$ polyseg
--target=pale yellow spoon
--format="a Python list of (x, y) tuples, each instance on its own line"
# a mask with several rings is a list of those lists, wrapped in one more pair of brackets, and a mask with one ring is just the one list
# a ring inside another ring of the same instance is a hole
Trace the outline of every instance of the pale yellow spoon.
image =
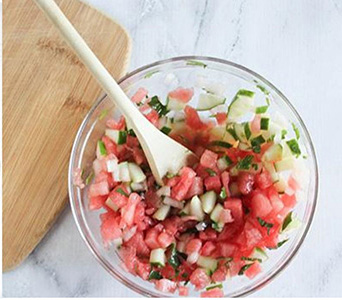
[(193, 163), (197, 158), (191, 151), (164, 134), (151, 124), (139, 111), (136, 107), (126, 95), (99, 60), (53, 0), (34, 0), (60, 32), (68, 43), (74, 50), (80, 59), (98, 81), (104, 90), (119, 109), (133, 129), (140, 143), (148, 161), (154, 176), (158, 184), (163, 185), (162, 179), (168, 172), (175, 174), (184, 166)]

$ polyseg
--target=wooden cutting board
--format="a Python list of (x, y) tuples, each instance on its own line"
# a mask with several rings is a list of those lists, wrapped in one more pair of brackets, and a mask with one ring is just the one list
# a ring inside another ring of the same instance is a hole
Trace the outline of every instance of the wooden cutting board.
[[(101, 92), (100, 87), (69, 48), (36, 5), (30, 0), (4, 0), (3, 5), (3, 267), (4, 271), (14, 268), (28, 256), (52, 225), (68, 200), (67, 179), (68, 173), (67, 168), (72, 144), (79, 126), (83, 118)], [(116, 79), (124, 76), (130, 55), (131, 42), (127, 32), (119, 25), (93, 8), (75, 0), (59, 0), (58, 4), (100, 59)]]

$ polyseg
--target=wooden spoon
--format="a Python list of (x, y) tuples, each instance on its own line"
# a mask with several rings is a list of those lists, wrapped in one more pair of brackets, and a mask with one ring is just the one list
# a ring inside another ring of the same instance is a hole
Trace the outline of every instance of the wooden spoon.
[(53, 0), (34, 0), (60, 32), (67, 42), (74, 50), (80, 59), (92, 74), (98, 81), (104, 90), (119, 109), (133, 129), (140, 143), (148, 161), (154, 176), (158, 184), (163, 185), (162, 179), (168, 172), (175, 174), (184, 166), (195, 162), (197, 158), (191, 151), (164, 134), (151, 124), (140, 112), (123, 91), (99, 60)]

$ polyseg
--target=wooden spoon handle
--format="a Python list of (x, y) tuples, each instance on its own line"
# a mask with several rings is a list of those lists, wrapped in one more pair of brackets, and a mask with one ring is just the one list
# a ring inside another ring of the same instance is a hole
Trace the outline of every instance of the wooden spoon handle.
[(138, 120), (144, 122), (142, 114), (138, 110), (126, 95), (111, 75), (103, 65), (67, 18), (58, 6), (53, 0), (35, 0), (36, 3), (58, 29), (68, 43), (74, 50), (80, 59), (98, 81), (104, 90), (114, 102), (124, 116), (129, 120), (133, 127), (133, 129), (141, 124), (136, 124)]

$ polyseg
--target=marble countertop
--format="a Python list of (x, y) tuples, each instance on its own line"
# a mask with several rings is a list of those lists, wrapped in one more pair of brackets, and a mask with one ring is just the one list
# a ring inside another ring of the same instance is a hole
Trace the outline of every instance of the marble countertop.
[[(293, 297), (342, 296), (340, 277), (342, 273), (342, 220), (340, 212), (342, 205), (339, 188), (342, 182), (341, 126), (342, 98), (342, 0), (312, 0), (264, 1), (245, 0), (239, 1), (211, 0), (86, 0), (126, 26), (132, 37), (133, 49), (130, 70), (154, 61), (175, 56), (195, 54), (224, 58), (246, 66), (264, 76), (277, 86), (292, 102), (304, 120), (311, 134), (318, 156), (320, 172), (320, 196), (316, 215), (308, 236), (298, 255), (286, 270), (271, 283), (253, 295), (268, 297), (280, 296)], [(10, 297), (57, 297), (114, 297), (138, 297), (134, 293), (114, 280), (97, 262), (81, 239), (71, 214), (70, 207), (67, 207), (53, 228), (31, 255), (20, 267), (3, 275), (3, 295)]]

